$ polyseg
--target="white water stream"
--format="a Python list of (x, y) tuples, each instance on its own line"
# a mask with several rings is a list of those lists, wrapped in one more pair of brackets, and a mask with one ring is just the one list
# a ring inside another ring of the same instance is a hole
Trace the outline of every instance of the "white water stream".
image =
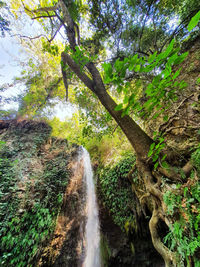
[(87, 214), (86, 231), (85, 229), (86, 237), (86, 250), (85, 257), (83, 265), (83, 267), (99, 267), (101, 266), (100, 259), (100, 234), (99, 225), (98, 208), (96, 199), (95, 190), (93, 179), (93, 173), (89, 154), (86, 149), (83, 148), (83, 152), (84, 172), (84, 176), (86, 183), (87, 189), (86, 187), (87, 193)]

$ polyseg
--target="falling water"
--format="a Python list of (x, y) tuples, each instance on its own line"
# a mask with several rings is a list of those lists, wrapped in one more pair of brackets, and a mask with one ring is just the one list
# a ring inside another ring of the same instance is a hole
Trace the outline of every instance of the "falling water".
[(93, 174), (89, 153), (83, 147), (84, 174), (87, 188), (87, 212), (86, 233), (86, 253), (83, 265), (83, 267), (99, 267), (101, 266), (100, 261), (100, 246), (99, 248), (100, 240), (99, 222), (98, 211), (97, 203), (96, 199), (95, 190), (93, 179)]

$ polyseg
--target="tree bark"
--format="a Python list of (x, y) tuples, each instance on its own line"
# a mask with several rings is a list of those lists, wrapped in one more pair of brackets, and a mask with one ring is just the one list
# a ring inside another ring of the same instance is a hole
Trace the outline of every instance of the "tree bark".
[(148, 153), (150, 146), (153, 141), (140, 127), (136, 122), (134, 122), (132, 118), (127, 115), (122, 117), (122, 111), (116, 111), (115, 108), (117, 105), (115, 102), (107, 92), (106, 90), (99, 72), (93, 63), (87, 63), (87, 67), (91, 74), (93, 79), (91, 79), (82, 71), (77, 63), (73, 61), (73, 59), (67, 54), (64, 51), (62, 54), (62, 59), (63, 63), (68, 65), (71, 69), (89, 89), (94, 93), (95, 93), (99, 100), (102, 104), (115, 120), (122, 130), (130, 142), (134, 149), (136, 153), (138, 158), (144, 162), (146, 162)]
[[(100, 73), (94, 63), (88, 58), (88, 62), (84, 67), (80, 64), (74, 61), (72, 56), (71, 56), (65, 51), (61, 54), (62, 62), (62, 71), (64, 84), (66, 88), (66, 96), (68, 93), (68, 86), (67, 77), (65, 69), (65, 65), (68, 65), (70, 69), (74, 72), (87, 88), (91, 90), (98, 98), (101, 103), (115, 120), (122, 130), (130, 142), (136, 153), (138, 173), (141, 178), (140, 181), (143, 185), (142, 192), (142, 197), (138, 200), (142, 201), (146, 200), (145, 203), (149, 208), (152, 213), (152, 217), (149, 223), (149, 226), (153, 245), (163, 258), (167, 267), (176, 266), (176, 261), (173, 254), (162, 242), (159, 236), (159, 232), (157, 230), (161, 218), (165, 222), (167, 222), (167, 217), (163, 200), (163, 192), (165, 192), (160, 186), (161, 183), (159, 175), (157, 175), (157, 184), (155, 181), (156, 176), (152, 171), (150, 164), (151, 164), (148, 160), (148, 152), (153, 141), (129, 115), (122, 116), (122, 111), (115, 110), (117, 105), (110, 95), (107, 92)], [(78, 25), (73, 21), (65, 1), (59, 0), (56, 9), (58, 6), (61, 11), (58, 16), (55, 11), (56, 15), (65, 27), (72, 54), (75, 53), (79, 44), (79, 32)], [(164, 175), (169, 175), (172, 181), (177, 181), (179, 177), (171, 171), (167, 173), (164, 170)], [(185, 169), (185, 173), (188, 173), (192, 168), (188, 165)], [(89, 72), (89, 77), (87, 72), (83, 72), (85, 67)], [(78, 34), (78, 38), (76, 38), (76, 30)], [(51, 10), (55, 10), (53, 6)]]

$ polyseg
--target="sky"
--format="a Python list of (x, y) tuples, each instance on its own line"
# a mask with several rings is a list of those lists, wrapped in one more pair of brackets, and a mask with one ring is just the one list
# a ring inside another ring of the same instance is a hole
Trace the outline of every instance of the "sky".
[[(0, 37), (0, 86), (7, 84), (12, 84), (15, 77), (20, 77), (20, 73), (24, 70), (25, 66), (23, 66), (23, 63), (26, 62), (26, 54), (22, 47), (15, 36), (13, 36), (17, 31), (12, 22), (10, 29), (14, 29), (15, 28), (15, 32), (11, 31), (11, 33), (6, 33), (6, 37)], [(69, 118), (73, 115), (74, 109), (69, 103), (60, 103), (56, 105), (53, 112), (54, 116), (58, 116), (60, 120), (64, 121), (66, 117)], [(4, 92), (0, 94), (5, 97), (9, 97), (16, 96), (24, 91), (25, 87), (21, 84), (9, 88)], [(17, 25), (21, 31), (20, 27), (23, 27), (23, 31), (22, 34), (25, 35), (30, 36), (33, 32), (36, 36), (37, 32), (35, 25), (26, 23), (26, 25)], [(4, 104), (0, 107), (5, 110), (10, 109), (17, 109), (19, 105), (15, 102), (11, 102), (10, 104)]]
[(0, 82), (1, 84), (5, 83), (9, 83), (12, 82), (13, 77), (19, 75), (21, 71), (20, 67), (17, 64), (18, 58), (19, 60), (21, 56), (22, 58), (22, 53), (20, 53), (20, 49), (19, 45), (15, 42), (14, 43), (14, 39), (8, 36), (4, 37), (6, 38), (1, 38), (0, 41), (0, 48), (1, 52), (0, 63)]
[[(22, 53), (21, 48), (14, 39), (7, 35), (3, 39), (1, 36), (0, 41), (0, 55), (1, 53), (0, 60), (0, 86), (4, 85), (5, 84), (12, 84), (13, 82), (14, 77), (20, 76), (20, 74), (22, 70), (21, 65), (20, 67), (19, 62), (20, 58), (22, 60), (25, 56), (23, 52)], [(24, 87), (16, 86), (15, 87), (11, 87), (1, 94), (6, 97), (16, 96), (21, 93), (24, 89)], [(18, 105), (17, 103), (13, 102), (11, 104), (7, 104), (3, 106), (3, 109), (17, 109)]]

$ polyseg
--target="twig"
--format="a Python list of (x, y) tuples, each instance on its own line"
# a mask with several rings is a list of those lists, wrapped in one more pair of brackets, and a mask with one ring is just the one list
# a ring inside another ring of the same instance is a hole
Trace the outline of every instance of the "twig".
[[(160, 125), (159, 130), (160, 131), (164, 132), (165, 130), (174, 119), (174, 118), (176, 115), (179, 109), (184, 103), (184, 102), (194, 95), (195, 94), (192, 94), (182, 100), (178, 107), (176, 108), (173, 114), (174, 115), (171, 115), (168, 121), (169, 122), (166, 122)], [(164, 127), (162, 130), (163, 125)]]
[(152, 5), (155, 0), (152, 0), (149, 6), (146, 14), (145, 15), (145, 19), (143, 16), (144, 19), (141, 32), (139, 38), (139, 51), (140, 49), (142, 37), (144, 30), (145, 24), (147, 19)]
[(10, 36), (13, 36), (11, 37), (19, 36), (21, 38), (26, 38), (30, 40), (39, 39), (37, 38), (45, 37), (49, 42), (49, 39), (47, 38), (48, 37), (43, 34), (37, 35), (39, 36), (31, 37), (19, 34), (15, 34)]
[(63, 25), (62, 22), (57, 29), (54, 34), (49, 41), (49, 42), (53, 41), (53, 40), (56, 36), (59, 31)]
[(56, 15), (52, 15), (44, 16), (45, 15), (41, 16), (43, 15), (31, 18), (33, 20), (41, 18), (49, 18), (56, 17)]

